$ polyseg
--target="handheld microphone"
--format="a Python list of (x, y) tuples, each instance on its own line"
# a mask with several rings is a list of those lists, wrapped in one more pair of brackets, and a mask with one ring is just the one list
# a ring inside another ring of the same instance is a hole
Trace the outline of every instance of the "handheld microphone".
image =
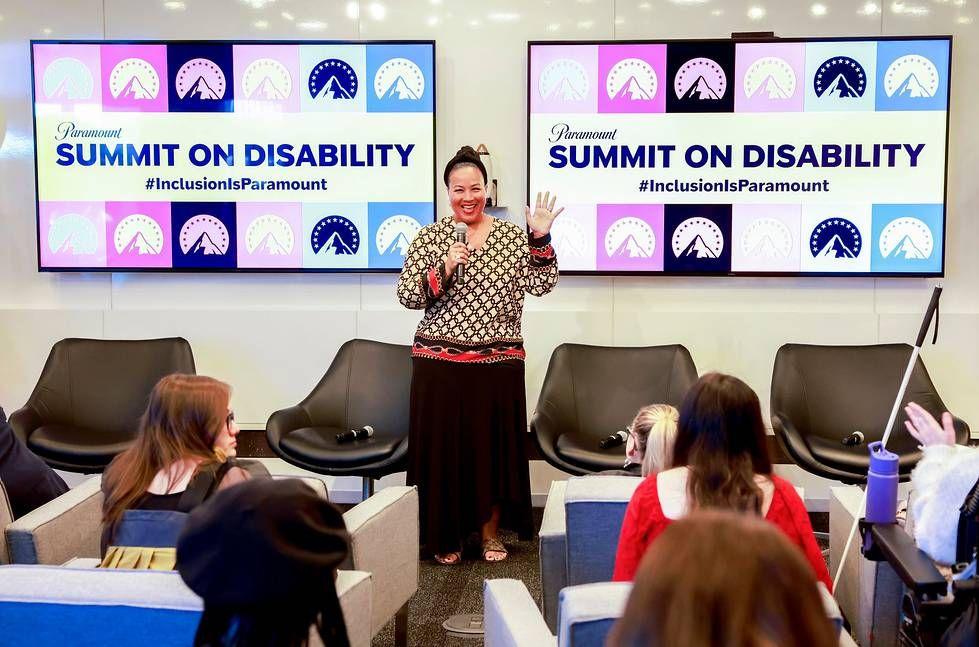
[[(457, 222), (455, 225), (455, 242), (467, 243), (467, 236), (468, 228), (466, 224), (462, 222)], [(464, 277), (465, 265), (460, 263), (456, 265), (455, 272), (457, 282), (461, 284)]]
[(599, 444), (601, 449), (606, 449), (618, 446), (624, 444), (628, 438), (628, 431), (620, 430), (601, 440)]
[(865, 437), (863, 433), (858, 430), (853, 432), (846, 437), (841, 440), (841, 443), (843, 446), (850, 447), (856, 446), (861, 444), (865, 441)]
[(374, 434), (373, 426), (367, 425), (359, 429), (353, 429), (336, 434), (336, 439), (337, 443), (343, 443), (358, 440), (363, 440), (372, 437)]

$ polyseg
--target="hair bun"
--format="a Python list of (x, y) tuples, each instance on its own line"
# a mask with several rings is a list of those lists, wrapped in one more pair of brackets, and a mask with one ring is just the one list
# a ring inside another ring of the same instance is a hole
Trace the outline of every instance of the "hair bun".
[(478, 159), (479, 155), (473, 147), (467, 145), (460, 148), (455, 155), (457, 157), (464, 157), (462, 156), (470, 157), (474, 157)]

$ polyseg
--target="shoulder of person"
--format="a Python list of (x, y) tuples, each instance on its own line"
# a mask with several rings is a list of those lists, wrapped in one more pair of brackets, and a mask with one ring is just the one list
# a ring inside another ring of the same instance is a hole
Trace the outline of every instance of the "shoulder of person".
[(445, 216), (429, 224), (422, 227), (417, 236), (429, 237), (441, 235), (451, 231), (453, 226), (452, 223), (453, 219), (452, 216)]
[(498, 224), (508, 237), (520, 237), (527, 238), (527, 232), (526, 227), (517, 224), (509, 220), (502, 219), (498, 219)]

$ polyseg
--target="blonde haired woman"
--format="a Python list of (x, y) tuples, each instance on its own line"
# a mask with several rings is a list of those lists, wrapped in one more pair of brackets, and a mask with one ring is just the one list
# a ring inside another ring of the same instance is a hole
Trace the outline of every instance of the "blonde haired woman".
[(668, 469), (672, 463), (674, 445), (677, 433), (679, 414), (676, 408), (667, 404), (653, 404), (640, 408), (629, 428), (629, 437), (626, 444), (626, 456), (629, 463), (640, 465), (642, 477)]

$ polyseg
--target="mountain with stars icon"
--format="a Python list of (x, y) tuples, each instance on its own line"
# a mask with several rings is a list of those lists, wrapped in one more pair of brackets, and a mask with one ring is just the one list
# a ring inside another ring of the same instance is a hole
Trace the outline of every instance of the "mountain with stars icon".
[(320, 99), (326, 98), (333, 99), (352, 99), (353, 95), (340, 83), (336, 76), (331, 76), (317, 94), (315, 98)]

